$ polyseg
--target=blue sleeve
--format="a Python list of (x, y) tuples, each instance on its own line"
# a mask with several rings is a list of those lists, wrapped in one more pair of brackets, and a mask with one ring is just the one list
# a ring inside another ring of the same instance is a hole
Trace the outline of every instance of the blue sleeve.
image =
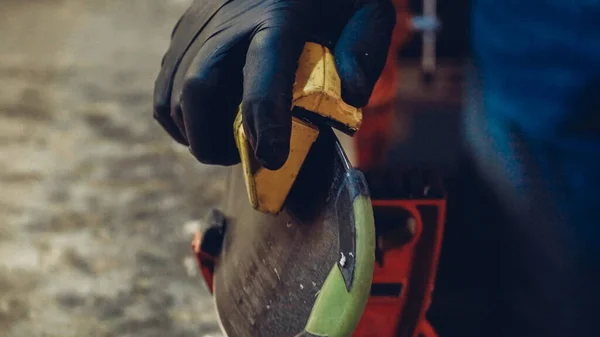
[(589, 1), (539, 0), (505, 0), (500, 2), (492, 0), (475, 0), (473, 5), (472, 40), (476, 58), (481, 68), (481, 73), (485, 82), (486, 98), (490, 112), (511, 120), (517, 123), (532, 136), (543, 138), (556, 138), (560, 141), (592, 134), (597, 141), (600, 134), (599, 112), (600, 104), (600, 0)]
[[(600, 232), (600, 93), (600, 0), (567, 1), (563, 0), (473, 0), (471, 38), (475, 62), (481, 79), (482, 103), (489, 122), (497, 129), (504, 129), (506, 139), (510, 139), (510, 133), (516, 130), (520, 133), (524, 146), (528, 148), (544, 182), (544, 187), (554, 198), (554, 202), (577, 229), (582, 237), (596, 237)], [(514, 181), (521, 181), (534, 173), (525, 165)]]
[(502, 227), (511, 235), (505, 256), (510, 276), (504, 278), (500, 292), (510, 299), (511, 318), (500, 322), (506, 332), (500, 336), (597, 336), (597, 306), (600, 301), (600, 215), (600, 0), (473, 0), (471, 30), (474, 70), (467, 97), (468, 107), (465, 115), (467, 139), (480, 171), (513, 215)]

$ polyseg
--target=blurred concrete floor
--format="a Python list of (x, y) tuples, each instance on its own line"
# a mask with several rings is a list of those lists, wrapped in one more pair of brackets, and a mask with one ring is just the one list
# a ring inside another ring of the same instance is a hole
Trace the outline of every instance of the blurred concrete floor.
[(219, 200), (224, 187), (215, 170), (195, 163), (185, 148), (177, 147), (153, 120), (151, 108), (153, 82), (174, 23), (190, 1), (112, 0), (2, 0), (0, 4), (0, 192), (0, 335), (4, 337), (165, 336), (218, 336), (212, 306), (189, 254), (194, 220), (204, 216), (206, 209)]

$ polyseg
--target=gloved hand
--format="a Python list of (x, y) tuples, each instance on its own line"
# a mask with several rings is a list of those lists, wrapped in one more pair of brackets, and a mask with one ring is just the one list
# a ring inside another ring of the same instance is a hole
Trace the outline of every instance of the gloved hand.
[(268, 169), (279, 169), (288, 157), (291, 127), (290, 111), (293, 85), (299, 57), (307, 41), (322, 43), (333, 50), (342, 85), (342, 97), (348, 103), (357, 107), (365, 106), (385, 63), (395, 21), (395, 10), (390, 0), (196, 0), (178, 22), (173, 32), (171, 44), (163, 59), (162, 68), (156, 82), (154, 102), (154, 116), (173, 138), (186, 146), (202, 164), (234, 165), (240, 161), (233, 135), (233, 122), (241, 101), (244, 127), (257, 160)]

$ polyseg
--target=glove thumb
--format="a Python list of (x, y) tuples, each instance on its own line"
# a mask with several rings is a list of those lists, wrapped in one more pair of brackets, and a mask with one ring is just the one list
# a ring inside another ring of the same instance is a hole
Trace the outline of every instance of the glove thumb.
[(392, 3), (387, 0), (372, 0), (361, 5), (351, 18), (343, 30), (334, 48), (337, 69), (341, 80), (342, 97), (344, 101), (356, 107), (364, 107), (368, 102), (374, 87), (385, 65), (396, 20), (396, 12)]

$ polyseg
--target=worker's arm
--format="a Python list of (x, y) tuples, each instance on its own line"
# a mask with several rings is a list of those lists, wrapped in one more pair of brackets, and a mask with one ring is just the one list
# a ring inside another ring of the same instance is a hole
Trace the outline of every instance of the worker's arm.
[(507, 275), (496, 289), (509, 304), (512, 317), (501, 319), (496, 326), (503, 326), (504, 336), (598, 336), (597, 306), (600, 299), (598, 284), (600, 277), (600, 198), (598, 193), (600, 186), (600, 1), (523, 0), (475, 0), (473, 4), (472, 40), (479, 86), (468, 98), (481, 97), (480, 104), (470, 109), (468, 128), (472, 145), (482, 172), (514, 215), (504, 228), (492, 230), (495, 239), (505, 232), (512, 240), (501, 249), (509, 247), (510, 253), (499, 252), (505, 261), (498, 274)]
[(333, 49), (342, 86), (342, 96), (347, 103), (360, 107), (366, 105), (386, 60), (395, 21), (395, 12), (390, 0), (269, 0), (253, 1), (197, 0), (184, 15), (174, 32), (171, 45), (165, 57), (155, 90), (155, 117), (174, 138), (188, 146), (199, 161), (211, 164), (231, 165), (239, 161), (232, 134), (233, 119), (241, 102), (245, 130), (258, 160), (268, 168), (279, 168), (288, 156), (291, 125), (291, 96), (298, 59), (306, 41), (319, 42)]

